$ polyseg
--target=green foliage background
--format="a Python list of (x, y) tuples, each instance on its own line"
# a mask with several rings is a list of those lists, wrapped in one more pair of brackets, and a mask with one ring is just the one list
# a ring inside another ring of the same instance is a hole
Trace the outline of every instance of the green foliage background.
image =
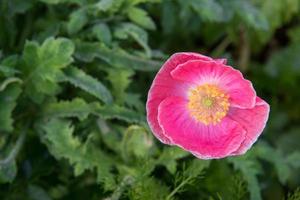
[[(300, 0), (294, 0), (19, 0), (0, 0), (0, 200), (98, 199), (115, 200), (119, 199), (140, 200), (179, 199), (236, 200), (281, 200), (300, 200), (300, 43)], [(244, 156), (208, 161), (200, 160), (177, 148), (160, 144), (152, 135), (145, 120), (145, 102), (152, 79), (164, 60), (173, 52), (188, 51), (200, 52), (209, 56), (227, 58), (230, 64), (244, 72), (245, 76), (252, 81), (259, 95), (271, 105), (270, 119), (263, 134), (251, 150)]]

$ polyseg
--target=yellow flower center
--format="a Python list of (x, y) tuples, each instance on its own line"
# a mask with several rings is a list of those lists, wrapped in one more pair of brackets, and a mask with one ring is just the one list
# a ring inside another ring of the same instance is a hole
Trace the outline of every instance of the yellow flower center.
[(189, 97), (188, 108), (192, 117), (206, 125), (212, 124), (216, 124), (222, 120), (226, 115), (229, 109), (230, 104), (229, 101), (229, 95), (225, 93), (225, 92), (215, 85), (209, 84), (204, 84), (190, 90)]

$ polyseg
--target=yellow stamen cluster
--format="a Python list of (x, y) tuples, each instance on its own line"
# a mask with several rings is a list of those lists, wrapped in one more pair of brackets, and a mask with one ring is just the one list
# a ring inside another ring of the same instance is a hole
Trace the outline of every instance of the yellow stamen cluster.
[(217, 86), (212, 84), (204, 84), (190, 90), (189, 93), (189, 97), (188, 108), (192, 117), (206, 125), (212, 124), (216, 124), (222, 120), (226, 115), (229, 109), (230, 104), (229, 101), (229, 95), (227, 94)]

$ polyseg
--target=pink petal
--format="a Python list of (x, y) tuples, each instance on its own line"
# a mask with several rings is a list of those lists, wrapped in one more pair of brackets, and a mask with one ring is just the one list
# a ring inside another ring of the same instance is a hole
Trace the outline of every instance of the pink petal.
[(162, 67), (157, 74), (155, 78), (149, 91), (148, 96), (146, 107), (147, 111), (147, 118), (149, 125), (151, 129), (154, 134), (161, 142), (169, 144), (169, 140), (164, 135), (161, 128), (158, 123), (157, 117), (158, 113), (158, 107), (161, 102), (167, 97), (174, 95), (178, 95), (178, 94), (183, 92), (185, 85), (182, 81), (175, 80), (171, 77), (170, 72), (180, 64), (184, 63), (190, 60), (204, 60), (209, 61), (213, 59), (196, 53), (176, 53), (169, 58)]
[(195, 86), (203, 84), (216, 84), (224, 90), (230, 95), (230, 102), (231, 106), (241, 108), (251, 108), (255, 105), (255, 101), (256, 93), (250, 81), (246, 80), (241, 73), (241, 72), (219, 62), (198, 60), (191, 60), (180, 65), (171, 72), (173, 78), (184, 82), (189, 83)]
[(191, 117), (187, 108), (187, 102), (184, 98), (178, 97), (168, 97), (159, 105), (158, 118), (160, 125), (164, 131), (164, 135), (169, 138), (171, 143), (179, 146), (188, 151), (192, 152), (196, 156), (202, 159), (222, 158), (229, 155), (234, 151), (236, 151), (244, 140), (246, 131), (236, 122), (226, 117), (217, 125), (209, 125), (207, 126), (195, 120)]
[(259, 136), (262, 132), (266, 124), (269, 115), (269, 111), (270, 109), (268, 104), (264, 101), (258, 97), (257, 96), (255, 107), (250, 109), (244, 109), (232, 108), (228, 114), (231, 119), (237, 122), (246, 129), (247, 133), (246, 134), (245, 140), (238, 149), (238, 150), (232, 153), (232, 155), (237, 155), (244, 154), (255, 142)]

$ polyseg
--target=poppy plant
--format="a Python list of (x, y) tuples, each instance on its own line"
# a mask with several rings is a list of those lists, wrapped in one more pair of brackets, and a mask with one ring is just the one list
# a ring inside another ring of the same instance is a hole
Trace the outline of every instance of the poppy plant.
[(269, 113), (269, 105), (263, 100), (257, 96), (251, 82), (243, 77), (241, 72), (227, 65), (225, 59), (215, 59), (196, 53), (176, 53), (168, 59), (157, 74), (148, 93), (147, 107), (147, 119), (150, 127), (153, 133), (161, 142), (171, 145), (176, 145), (190, 152), (200, 159), (214, 159), (243, 154), (252, 146), (264, 129)]

